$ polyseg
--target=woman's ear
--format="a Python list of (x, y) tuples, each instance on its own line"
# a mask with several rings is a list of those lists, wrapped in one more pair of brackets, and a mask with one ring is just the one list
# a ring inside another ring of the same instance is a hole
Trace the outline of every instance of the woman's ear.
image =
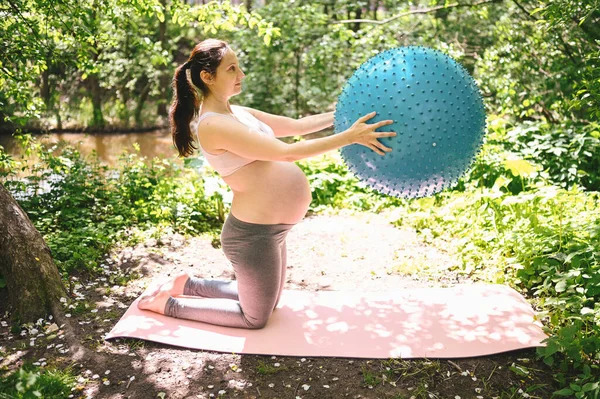
[(212, 84), (213, 82), (213, 77), (209, 72), (205, 71), (201, 71), (200, 73), (200, 77), (203, 82), (208, 85)]

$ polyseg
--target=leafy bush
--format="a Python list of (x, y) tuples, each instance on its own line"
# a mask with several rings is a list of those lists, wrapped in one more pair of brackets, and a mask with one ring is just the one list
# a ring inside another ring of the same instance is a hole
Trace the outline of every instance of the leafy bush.
[(535, 160), (547, 171), (550, 181), (562, 187), (567, 188), (574, 184), (580, 185), (588, 190), (600, 191), (600, 125), (593, 123), (585, 125), (578, 125), (567, 123), (553, 125), (539, 122), (525, 122), (507, 131), (504, 148), (517, 152), (527, 159)]
[(306, 175), (309, 181), (312, 192), (312, 201), (310, 207), (310, 211), (320, 211), (330, 207), (341, 209), (342, 208), (366, 211), (367, 210), (377, 211), (383, 208), (401, 204), (403, 200), (381, 195), (358, 180), (346, 167), (338, 153), (330, 153), (322, 156), (300, 161), (298, 165)]
[(28, 363), (27, 363), (11, 374), (0, 379), (0, 398), (21, 399), (32, 399), (36, 398), (53, 399), (61, 399), (65, 398), (72, 393), (71, 390), (75, 385), (75, 378), (69, 369), (64, 370), (60, 369), (50, 368), (41, 369)]
[(568, 191), (555, 186), (537, 185), (529, 182), (527, 190), (513, 196), (500, 185), (492, 189), (482, 188), (467, 193), (445, 192), (433, 198), (425, 198), (411, 203), (406, 214), (397, 224), (408, 224), (427, 236), (443, 239), (444, 243), (452, 242), (461, 258), (460, 271), (474, 277), (497, 283), (508, 282), (530, 293), (531, 298), (541, 309), (541, 316), (550, 335), (546, 346), (537, 351), (547, 364), (557, 366), (558, 372), (556, 377), (566, 388), (562, 392), (565, 396), (584, 397), (575, 393), (600, 394), (600, 389), (596, 383), (600, 368), (600, 297), (600, 198), (599, 193), (585, 193), (573, 188)]
[(148, 161), (136, 154), (122, 154), (117, 170), (111, 170), (100, 164), (95, 156), (83, 157), (78, 150), (63, 141), (48, 151), (38, 146), (36, 151), (40, 161), (37, 165), (27, 165), (29, 177), (22, 179), (8, 179), (4, 184), (12, 193), (45, 239), (60, 271), (65, 275), (76, 269), (94, 271), (102, 258), (115, 243), (134, 244), (142, 238), (136, 231), (148, 231), (157, 236), (166, 231), (193, 234), (215, 230), (220, 224), (219, 215), (214, 202), (204, 197), (203, 181), (194, 170), (181, 167), (166, 159)]

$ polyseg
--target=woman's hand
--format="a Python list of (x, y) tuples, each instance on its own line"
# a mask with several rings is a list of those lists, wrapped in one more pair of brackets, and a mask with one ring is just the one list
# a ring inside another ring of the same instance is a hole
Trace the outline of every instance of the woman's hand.
[(375, 132), (376, 129), (393, 123), (393, 120), (385, 120), (372, 124), (368, 124), (365, 122), (377, 115), (375, 111), (358, 119), (350, 128), (343, 132), (351, 141), (351, 143), (361, 144), (371, 149), (380, 155), (384, 155), (386, 151), (387, 153), (393, 150), (379, 142), (378, 138), (389, 137), (393, 137), (398, 134), (394, 132)]

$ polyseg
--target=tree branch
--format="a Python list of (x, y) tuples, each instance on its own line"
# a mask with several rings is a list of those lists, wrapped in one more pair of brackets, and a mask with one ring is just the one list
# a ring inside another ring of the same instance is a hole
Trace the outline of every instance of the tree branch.
[(402, 13), (380, 21), (376, 20), (366, 19), (360, 19), (342, 20), (334, 22), (334, 24), (364, 23), (367, 23), (379, 25), (383, 25), (405, 16), (417, 14), (424, 14), (434, 12), (439, 10), (446, 9), (461, 7), (474, 7), (487, 4), (494, 3), (498, 3), (503, 1), (501, 0), (484, 0), (469, 4), (455, 3), (443, 6), (438, 6), (429, 8), (414, 10)]
[(38, 40), (41, 44), (42, 40), (38, 33), (37, 29), (33, 26), (31, 25), (31, 21), (25, 17), (23, 15), (21, 11), (18, 6), (11, 1), (9, 1), (9, 4), (14, 12), (13, 16), (18, 15), (21, 19), (26, 26), (27, 24), (27, 26)]
[(538, 21), (538, 18), (536, 17), (523, 7), (520, 3), (515, 0), (513, 0), (513, 1), (517, 7), (523, 11), (527, 16), (529, 18), (535, 21)]

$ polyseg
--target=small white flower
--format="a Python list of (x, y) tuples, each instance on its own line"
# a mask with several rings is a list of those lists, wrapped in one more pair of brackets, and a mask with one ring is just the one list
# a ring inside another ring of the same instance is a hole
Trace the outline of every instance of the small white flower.
[(68, 300), (64, 297), (61, 297), (60, 300), (61, 303), (66, 303), (67, 301)]
[(305, 358), (301, 358), (300, 360), (301, 362), (305, 362), (307, 360)]
[(64, 315), (66, 316), (65, 317), (69, 318), (72, 316), (70, 315), (72, 314), (68, 313)]
[(461, 398), (458, 394), (457, 396), (456, 394), (455, 399), (461, 399)]
[(274, 383), (270, 383), (269, 385), (268, 383), (269, 388), (274, 388), (275, 384)]
[(110, 374), (111, 371), (110, 370), (106, 370), (105, 372), (105, 376), (106, 375)]
[(302, 384), (302, 388), (306, 391), (309, 390), (310, 386), (311, 385), (305, 384), (303, 386)]
[(467, 376), (468, 374), (468, 372), (466, 371), (462, 372), (461, 373), (462, 376)]
[(207, 388), (209, 389), (213, 389), (214, 387), (214, 385), (208, 385)]
[(91, 313), (97, 313), (98, 311), (98, 309), (93, 309), (92, 308)]
[(212, 370), (213, 368), (214, 370), (214, 366), (210, 365), (207, 367)]
[(223, 395), (227, 392), (225, 390), (221, 390), (217, 393), (220, 395)]
[(274, 367), (280, 367), (280, 363), (274, 363)]
[(328, 385), (323, 385), (323, 387), (328, 389), (331, 387)]
[(99, 375), (98, 374), (94, 374), (92, 377), (92, 379), (98, 379), (99, 377)]
[(276, 359), (276, 356), (272, 356), (271, 358), (272, 360)]
[(333, 379), (332, 377), (332, 381), (337, 381), (340, 379), (338, 377), (334, 377)]
[(109, 384), (110, 386), (110, 382), (111, 381), (107, 380), (103, 382), (103, 384), (108, 386)]

